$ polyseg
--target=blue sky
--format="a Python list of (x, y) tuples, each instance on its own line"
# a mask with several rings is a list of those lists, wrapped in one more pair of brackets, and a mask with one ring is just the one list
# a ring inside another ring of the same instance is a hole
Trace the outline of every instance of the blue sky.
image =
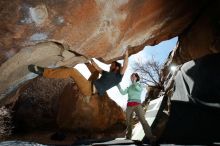
[[(161, 42), (160, 44), (153, 46), (147, 46), (141, 51), (129, 57), (129, 62), (128, 67), (120, 84), (123, 87), (121, 88), (125, 88), (127, 87), (131, 84), (130, 79), (130, 75), (131, 75), (133, 71), (132, 69), (132, 65), (135, 61), (136, 60), (140, 60), (144, 61), (150, 59), (151, 59), (152, 55), (153, 55), (155, 60), (160, 62), (162, 64), (165, 62), (169, 54), (173, 48), (175, 48), (177, 40), (177, 37), (176, 37), (169, 40)], [(114, 87), (107, 91), (107, 92), (111, 99), (113, 99), (118, 105), (122, 107), (123, 111), (124, 110), (126, 109), (127, 99), (127, 95), (122, 96), (119, 92), (117, 88), (118, 87)], [(87, 78), (90, 76), (90, 72), (88, 70), (85, 65), (80, 64), (75, 67), (76, 68)], [(96, 60), (95, 60), (98, 65), (105, 70), (109, 71), (109, 65), (107, 65)], [(146, 87), (142, 93), (142, 100), (143, 102), (145, 97), (146, 91)], [(123, 63), (123, 61), (118, 61), (121, 63)]]
[(169, 40), (165, 41), (164, 41), (158, 44), (159, 45), (151, 46), (145, 46), (145, 48), (141, 51), (133, 56), (131, 56), (131, 61), (132, 63), (133, 59), (137, 59), (139, 58), (143, 60), (151, 59), (152, 56), (154, 56), (154, 59), (160, 62), (161, 64), (164, 63), (168, 56), (170, 52), (176, 45), (177, 40), (178, 38), (176, 37)]

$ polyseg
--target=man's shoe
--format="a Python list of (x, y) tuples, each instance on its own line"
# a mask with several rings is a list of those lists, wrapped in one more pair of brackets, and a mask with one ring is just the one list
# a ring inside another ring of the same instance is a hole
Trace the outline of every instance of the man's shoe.
[(41, 67), (31, 64), (32, 65), (28, 65), (28, 69), (29, 71), (39, 75), (43, 75), (44, 69), (45, 68)]

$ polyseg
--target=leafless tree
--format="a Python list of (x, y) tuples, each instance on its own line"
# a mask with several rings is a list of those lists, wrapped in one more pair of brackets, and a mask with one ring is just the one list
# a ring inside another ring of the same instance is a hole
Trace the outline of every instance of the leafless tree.
[(132, 67), (135, 72), (138, 72), (141, 78), (141, 83), (145, 84), (149, 86), (154, 86), (158, 88), (162, 89), (163, 82), (160, 74), (161, 74), (162, 65), (157, 61), (155, 60), (153, 56), (152, 56), (150, 60), (144, 61), (144, 62), (139, 59), (139, 60), (134, 63), (133, 67)]

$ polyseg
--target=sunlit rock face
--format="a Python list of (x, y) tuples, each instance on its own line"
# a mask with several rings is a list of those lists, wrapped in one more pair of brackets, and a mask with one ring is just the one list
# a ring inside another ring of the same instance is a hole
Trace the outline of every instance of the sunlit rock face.
[(50, 41), (54, 42), (58, 42), (65, 46), (68, 46), (69, 50), (90, 58), (91, 57), (101, 58), (106, 61), (120, 57), (128, 46), (136, 48), (135, 52), (143, 48), (144, 45), (151, 45), (156, 44), (162, 41), (175, 36), (182, 32), (195, 16), (199, 12), (200, 6), (203, 2), (186, 0), (182, 1), (174, 0), (168, 1), (164, 0), (152, 1), (139, 0), (137, 1), (131, 0), (109, 1), (98, 0), (90, 1), (84, 0), (80, 1), (58, 0), (52, 1), (48, 0), (44, 1), (39, 0), (33, 1), (16, 0), (12, 3), (8, 1), (4, 0), (0, 2), (0, 32), (1, 64), (16, 54), (20, 50), (28, 46), (35, 45), (40, 42), (46, 42)]
[(0, 4), (0, 70), (4, 72), (0, 72), (0, 100), (16, 86), (29, 79), (27, 69), (27, 65), (32, 63), (44, 66), (64, 66), (71, 67), (78, 63), (86, 62), (87, 59), (94, 57), (107, 62), (121, 58), (126, 49), (129, 49), (129, 54), (135, 53), (141, 50), (146, 45), (154, 45), (164, 40), (171, 38), (180, 34), (188, 27), (201, 10), (206, 1), (198, 1), (185, 0), (180, 2), (179, 0), (160, 0), (156, 1), (134, 0), (106, 1), (101, 0), (91, 1), (71, 1), (67, 0), (43, 1), (38, 0), (34, 1), (26, 1), (16, 0), (12, 3), (8, 1), (2, 0)]
[[(46, 79), (42, 77), (38, 77), (22, 86), (17, 93), (10, 97), (5, 101), (5, 105), (11, 107), (13, 111), (13, 120), (14, 126), (13, 133), (32, 133), (36, 131), (45, 131), (49, 133), (59, 131), (65, 131), (74, 133), (76, 135), (84, 134), (84, 138), (89, 137), (97, 138), (114, 137), (117, 135), (121, 135), (125, 129), (125, 116), (123, 110), (113, 101), (107, 96), (99, 97), (96, 95), (92, 96), (89, 103), (85, 100), (84, 96), (80, 93), (77, 86), (72, 79)], [(100, 134), (104, 134), (101, 137)], [(50, 139), (49, 135), (47, 138)]]
[(57, 117), (57, 122), (60, 128), (63, 129), (72, 130), (76, 130), (80, 129), (80, 130), (93, 132), (98, 131), (96, 132), (107, 130), (112, 132), (117, 131), (123, 133), (123, 131), (125, 127), (125, 116), (123, 110), (112, 100), (107, 96), (107, 94), (103, 96), (99, 96), (96, 94), (91, 96), (91, 97), (88, 104), (86, 100), (85, 96), (81, 95), (76, 85), (69, 85), (65, 87), (64, 91), (59, 100), (59, 109)]

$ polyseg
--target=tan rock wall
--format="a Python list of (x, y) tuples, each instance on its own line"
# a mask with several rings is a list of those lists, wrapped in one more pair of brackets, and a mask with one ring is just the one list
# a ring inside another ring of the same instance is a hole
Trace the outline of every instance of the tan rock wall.
[(103, 61), (108, 62), (121, 58), (126, 49), (129, 49), (129, 54), (135, 53), (143, 49), (145, 45), (154, 45), (162, 41), (178, 35), (182, 33), (198, 14), (206, 1), (193, 0), (195, 1), (187, 0), (182, 1), (176, 0), (159, 0), (155, 1), (137, 0), (106, 1), (102, 0), (83, 0), (77, 1), (63, 0), (49, 1), (51, 0), (41, 1), (15, 0), (12, 2), (5, 0), (0, 1), (0, 66), (0, 82), (0, 100), (9, 92), (20, 83), (29, 79), (27, 69), (27, 65), (33, 63), (42, 66), (65, 66), (72, 67), (78, 63), (83, 63), (89, 58), (95, 57)]
[[(1, 54), (0, 56), (1, 64), (16, 54), (19, 50), (31, 45), (35, 45), (40, 42), (54, 41), (69, 46), (69, 49), (84, 56), (91, 57), (101, 58), (106, 61), (121, 57), (127, 47), (130, 46), (131, 51), (136, 52), (142, 49), (146, 45), (153, 45), (177, 35), (182, 32), (192, 20), (199, 10), (203, 1), (195, 1), (185, 0), (180, 2), (179, 0), (159, 0), (155, 1), (135, 0), (108, 1), (98, 0), (86, 0), (74, 1), (64, 0), (48, 1), (50, 0), (42, 1), (38, 0), (34, 1), (30, 1), (16, 0), (12, 3), (6, 0), (0, 1), (0, 42)], [(8, 56), (8, 52), (13, 52)]]
[[(55, 130), (56, 131), (62, 130), (75, 132), (87, 134), (89, 137), (91, 132), (95, 135), (99, 133), (105, 133), (106, 135), (110, 135), (114, 132), (118, 134), (122, 133), (125, 129), (125, 116), (123, 110), (112, 100), (107, 96), (100, 97), (96, 96), (92, 96), (90, 102), (86, 102), (84, 97), (79, 91), (77, 85), (73, 83), (73, 80), (69, 79), (48, 79), (40, 77), (33, 80), (26, 85), (26, 88), (24, 88), (16, 95), (18, 96), (16, 100), (9, 100), (4, 103), (9, 106), (13, 106), (14, 113), (13, 114), (15, 130), (17, 132), (22, 132), (31, 133), (35, 131), (46, 131), (50, 132)], [(14, 98), (13, 96), (8, 98)]]
[(95, 95), (92, 96), (89, 103), (85, 102), (84, 95), (80, 94), (77, 88), (73, 86), (66, 86), (63, 93), (60, 97), (59, 104), (59, 109), (58, 113), (57, 122), (60, 128), (63, 129), (74, 130), (81, 129), (87, 131), (99, 131), (110, 130), (110, 128), (114, 128), (114, 126), (121, 125), (123, 128), (123, 124), (125, 124), (125, 116), (122, 110), (114, 101), (110, 99), (107, 95), (102, 97)]

